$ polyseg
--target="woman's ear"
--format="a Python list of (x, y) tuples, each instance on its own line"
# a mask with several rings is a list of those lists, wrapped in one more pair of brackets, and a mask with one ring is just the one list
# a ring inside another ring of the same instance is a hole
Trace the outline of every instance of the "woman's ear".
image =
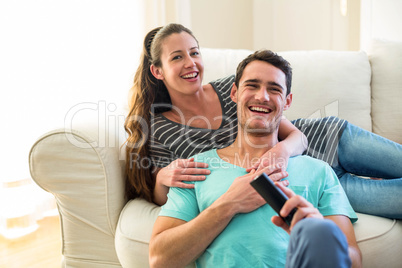
[(157, 67), (152, 64), (150, 67), (150, 70), (154, 77), (159, 80), (164, 80), (163, 72), (162, 72), (161, 68)]

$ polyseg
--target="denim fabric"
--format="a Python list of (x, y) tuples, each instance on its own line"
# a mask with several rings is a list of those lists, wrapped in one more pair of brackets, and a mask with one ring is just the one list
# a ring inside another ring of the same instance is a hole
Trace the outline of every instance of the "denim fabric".
[[(402, 145), (389, 140), (353, 125), (348, 123), (341, 136), (338, 147), (338, 162), (333, 167), (345, 191), (354, 210), (358, 212), (392, 218), (402, 219)], [(376, 180), (360, 177), (358, 176), (377, 178), (381, 178), (383, 180)]]
[(305, 218), (296, 224), (291, 233), (287, 255), (286, 263), (286, 267), (293, 268), (295, 267), (300, 268), (347, 268), (351, 267), (351, 261), (348, 252), (348, 244), (345, 236), (335, 223), (329, 220), (325, 220), (312, 218)]

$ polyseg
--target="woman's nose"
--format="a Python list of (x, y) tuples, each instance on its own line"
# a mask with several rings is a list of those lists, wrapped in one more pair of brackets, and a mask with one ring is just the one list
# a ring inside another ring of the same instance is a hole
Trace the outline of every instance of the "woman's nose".
[(192, 57), (188, 55), (186, 58), (185, 63), (185, 67), (191, 67), (195, 66), (195, 62), (193, 58)]

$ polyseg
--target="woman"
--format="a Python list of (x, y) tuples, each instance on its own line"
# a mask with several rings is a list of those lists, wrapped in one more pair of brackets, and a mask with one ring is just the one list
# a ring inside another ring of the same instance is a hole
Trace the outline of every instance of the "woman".
[[(197, 40), (189, 30), (178, 24), (170, 24), (153, 30), (145, 37), (141, 63), (136, 73), (132, 90), (131, 107), (125, 126), (129, 136), (127, 144), (127, 164), (126, 169), (128, 176), (126, 191), (129, 198), (141, 197), (159, 204), (166, 202), (168, 187), (193, 187), (183, 181), (203, 180), (208, 173), (205, 164), (193, 162), (189, 157), (200, 152), (214, 148), (225, 147), (231, 144), (236, 136), (237, 121), (235, 104), (229, 98), (230, 90), (234, 76), (224, 78), (202, 86), (203, 64)], [(402, 186), (402, 168), (396, 165), (390, 167), (389, 162), (378, 164), (366, 161), (367, 154), (378, 158), (393, 152), (395, 163), (402, 157), (402, 146), (382, 138), (354, 126), (341, 119), (332, 117), (321, 119), (309, 120), (303, 119), (297, 120), (293, 123), (308, 136), (310, 143), (307, 154), (326, 161), (334, 168), (352, 204), (357, 211), (389, 217), (402, 218), (402, 213), (398, 193)], [(276, 179), (280, 179), (286, 176), (287, 161), (290, 156), (301, 154), (306, 148), (305, 136), (284, 118), (279, 129), (279, 138), (281, 142), (262, 157), (263, 161), (256, 161), (249, 169), (280, 162), (282, 169), (278, 171)], [(398, 178), (391, 180), (368, 180), (353, 176), (352, 174), (385, 178)], [(395, 202), (381, 200), (380, 196), (395, 197)], [(374, 206), (366, 206), (367, 200), (376, 202)], [(359, 142), (371, 153), (362, 152)], [(148, 159), (148, 165), (144, 165), (144, 159)], [(384, 187), (383, 191), (376, 189)]]

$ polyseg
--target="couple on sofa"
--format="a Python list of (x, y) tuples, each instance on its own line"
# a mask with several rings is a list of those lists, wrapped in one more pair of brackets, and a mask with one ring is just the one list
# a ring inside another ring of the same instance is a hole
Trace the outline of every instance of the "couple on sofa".
[[(217, 151), (210, 151), (204, 154), (215, 152), (218, 160), (222, 151), (228, 150), (229, 162), (233, 162), (234, 149), (237, 139), (244, 136), (248, 142), (249, 134), (245, 135), (242, 129), (237, 130), (236, 103), (232, 101), (233, 95), (231, 90), (234, 77), (225, 78), (203, 86), (201, 84), (203, 67), (197, 41), (188, 29), (176, 24), (171, 24), (151, 31), (145, 38), (142, 65), (137, 72), (133, 89), (132, 106), (129, 118), (143, 118), (151, 129), (150, 139), (141, 127), (143, 121), (127, 120), (126, 128), (130, 135), (128, 142), (127, 160), (127, 195), (131, 198), (139, 196), (161, 204), (165, 202), (168, 189), (173, 186), (171, 196), (177, 191), (197, 192), (197, 186), (213, 183), (215, 170), (211, 174), (202, 156), (186, 160), (189, 156), (215, 148), (221, 148)], [(333, 178), (332, 171), (324, 174), (317, 170), (308, 168), (308, 173), (296, 176), (292, 175), (302, 157), (288, 158), (306, 151), (305, 136), (287, 120), (281, 118), (280, 107), (287, 108), (287, 103), (274, 99), (275, 94), (284, 96), (284, 89), (290, 89), (291, 79), (286, 79), (286, 83), (280, 86), (274, 83), (265, 97), (268, 104), (251, 106), (246, 108), (237, 104), (239, 123), (250, 114), (259, 115), (262, 126), (272, 128), (267, 132), (252, 134), (264, 140), (263, 149), (254, 149), (254, 156), (260, 156), (258, 161), (243, 161), (243, 172), (251, 171), (251, 175), (245, 175), (248, 179), (267, 167), (272, 179), (279, 180), (289, 175), (287, 183), (290, 188), (297, 186), (299, 180), (316, 185), (333, 185), (337, 191), (332, 192), (333, 188), (325, 195), (319, 195), (326, 200), (312, 200), (310, 195), (309, 202), (299, 196), (294, 198), (291, 191), (282, 187), (290, 197), (301, 202), (292, 206), (305, 207), (305, 213), (296, 218), (296, 222), (307, 215), (318, 217), (325, 215), (338, 215), (337, 211), (326, 211), (319, 205), (324, 205), (338, 195), (333, 209), (346, 209), (338, 214), (354, 218), (353, 211), (349, 210), (347, 199), (341, 198), (343, 191), (339, 191), (338, 180), (327, 182), (328, 178)], [(372, 198), (382, 194), (392, 197), (392, 190), (401, 184), (399, 166), (389, 168), (401, 152), (400, 145), (381, 138), (336, 118), (299, 121), (306, 136), (310, 138), (307, 153), (316, 151), (321, 158), (331, 163), (341, 182), (346, 179), (350, 184), (364, 183), (368, 185), (369, 191), (374, 191)], [(368, 157), (388, 156), (393, 153), (385, 167), (379, 167), (364, 160)], [(348, 173), (359, 174), (359, 172), (349, 169), (351, 164), (354, 168), (366, 170), (360, 172), (361, 175), (397, 179), (389, 180), (368, 180), (355, 177)], [(156, 169), (139, 166), (133, 156), (145, 158), (150, 156)], [(345, 223), (349, 246), (355, 249), (352, 260), (358, 262), (358, 252), (353, 243), (355, 237), (350, 237), (350, 227)], [(401, 213), (391, 207), (385, 216), (400, 217)], [(266, 133), (271, 133), (270, 137), (274, 136), (282, 141), (276, 143), (266, 142)], [(388, 190), (375, 192), (376, 186), (387, 187), (389, 181), (395, 184)], [(264, 117), (275, 117), (276, 124), (264, 123)], [(274, 217), (273, 221), (287, 230), (279, 218)], [(241, 89), (240, 77), (236, 76), (237, 85), (233, 88)], [(299, 233), (307, 233), (303, 228), (303, 224), (298, 224), (292, 234), (299, 228), (304, 230)], [(236, 215), (233, 220), (241, 221), (243, 214)], [(357, 141), (362, 141), (366, 148), (355, 145)], [(259, 202), (250, 202), (257, 207), (262, 205), (260, 198)], [(249, 88), (262, 86), (255, 81)], [(345, 256), (345, 240), (340, 245), (344, 246), (342, 251)], [(320, 179), (312, 179), (314, 172)], [(321, 209), (321, 213), (314, 209), (313, 205)], [(300, 240), (294, 239), (296, 246), (300, 244)], [(221, 186), (215, 183), (218, 193)], [(280, 167), (271, 164), (281, 162)], [(361, 152), (368, 147), (369, 153)], [(364, 159), (359, 159), (359, 154), (364, 155)], [(350, 142), (357, 149), (350, 148)], [(165, 207), (171, 206), (171, 199)], [(244, 215), (251, 215), (262, 209)], [(359, 187), (355, 192), (362, 192)], [(357, 183), (353, 179), (362, 180)], [(335, 231), (340, 229), (332, 227)], [(209, 206), (207, 201), (205, 208)]]

